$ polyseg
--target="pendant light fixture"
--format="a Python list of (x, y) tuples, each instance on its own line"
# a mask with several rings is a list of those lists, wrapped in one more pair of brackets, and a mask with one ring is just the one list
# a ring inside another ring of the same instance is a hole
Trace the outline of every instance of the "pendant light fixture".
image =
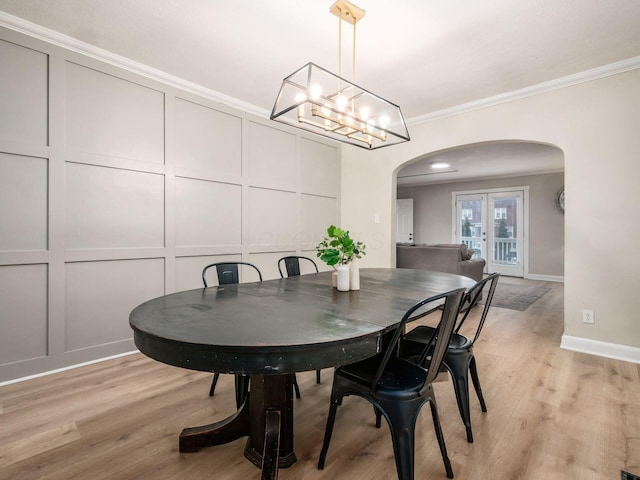
[[(369, 149), (392, 145), (410, 140), (409, 134), (400, 107), (382, 98), (355, 84), (355, 63), (356, 23), (364, 17), (365, 11), (346, 0), (337, 0), (329, 10), (338, 17), (338, 75), (312, 63), (308, 63), (284, 79), (270, 117), (274, 120), (346, 143)], [(353, 27), (352, 74), (351, 82), (342, 77), (342, 22), (350, 23)]]

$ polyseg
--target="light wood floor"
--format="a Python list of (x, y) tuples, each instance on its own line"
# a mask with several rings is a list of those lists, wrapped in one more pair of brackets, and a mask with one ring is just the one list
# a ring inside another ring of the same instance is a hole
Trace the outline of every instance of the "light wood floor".
[[(450, 382), (437, 382), (436, 387), (442, 424), (456, 479), (500, 480), (505, 479), (619, 479), (621, 469), (640, 475), (640, 366), (559, 349), (563, 325), (563, 285), (550, 282), (551, 291), (524, 312), (493, 308), (475, 353), (489, 413), (482, 414), (472, 392), (472, 419), (475, 443), (467, 444)], [(189, 454), (177, 452), (177, 435), (183, 427), (204, 424), (234, 412), (232, 376), (222, 375), (214, 398), (207, 396), (212, 375), (174, 368), (136, 354), (0, 388), (0, 480), (18, 480), (243, 479), (260, 479), (260, 471), (243, 457), (244, 439)], [(303, 398), (295, 401), (295, 447), (298, 463), (280, 471), (279, 479), (395, 479), (396, 475), (388, 428), (374, 429), (372, 409), (364, 400), (349, 396), (340, 408), (324, 472), (315, 469), (323, 436), (331, 384), (331, 370), (322, 371), (322, 385), (315, 385), (315, 372), (297, 374)], [(428, 406), (422, 411), (417, 424), (416, 478), (446, 479), (433, 428)], [(502, 278), (505, 282), (523, 282), (516, 279)]]

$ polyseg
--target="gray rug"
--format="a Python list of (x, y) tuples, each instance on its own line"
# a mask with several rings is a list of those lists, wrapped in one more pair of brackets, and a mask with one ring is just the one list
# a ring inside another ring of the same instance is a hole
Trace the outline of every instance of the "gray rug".
[(492, 307), (505, 308), (520, 311), (524, 311), (532, 304), (547, 293), (551, 289), (548, 287), (533, 285), (521, 285), (506, 283), (501, 283), (499, 279), (494, 295), (492, 303)]

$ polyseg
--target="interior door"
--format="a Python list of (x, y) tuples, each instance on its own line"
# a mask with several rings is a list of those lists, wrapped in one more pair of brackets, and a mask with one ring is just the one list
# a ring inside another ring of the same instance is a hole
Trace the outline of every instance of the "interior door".
[(397, 199), (397, 208), (396, 212), (397, 224), (397, 231), (396, 242), (409, 243), (413, 243), (414, 239), (413, 232), (413, 199)]
[(474, 257), (480, 257), (486, 260), (486, 272), (497, 272), (504, 275), (524, 277), (524, 249), (524, 191), (516, 190), (471, 194), (456, 194), (454, 204), (456, 221), (454, 234), (455, 242), (465, 244), (474, 251)]

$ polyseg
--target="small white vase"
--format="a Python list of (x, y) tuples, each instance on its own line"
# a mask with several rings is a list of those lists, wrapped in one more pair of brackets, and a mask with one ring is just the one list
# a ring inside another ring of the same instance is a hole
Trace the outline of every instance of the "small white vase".
[(337, 282), (338, 274), (336, 270), (335, 269), (332, 273), (332, 284), (333, 288), (337, 288)]
[(359, 266), (355, 260), (350, 263), (350, 290), (360, 290), (360, 283)]
[(338, 291), (349, 291), (349, 282), (350, 272), (349, 265), (339, 265), (337, 268), (337, 287)]

